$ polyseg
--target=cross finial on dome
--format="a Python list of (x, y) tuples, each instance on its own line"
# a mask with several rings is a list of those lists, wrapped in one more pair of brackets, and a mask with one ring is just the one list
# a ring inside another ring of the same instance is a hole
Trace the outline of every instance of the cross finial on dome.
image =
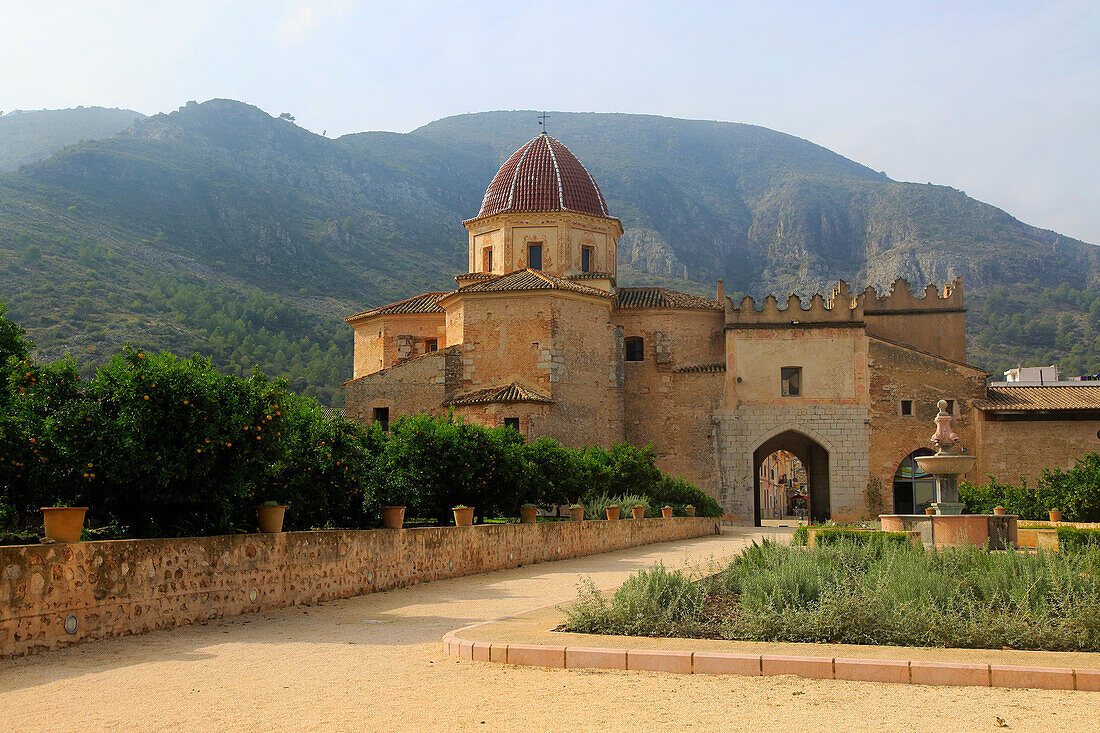
[(543, 112), (538, 116), (539, 124), (542, 128), (542, 134), (547, 134), (546, 127), (546, 120), (550, 117), (547, 113)]

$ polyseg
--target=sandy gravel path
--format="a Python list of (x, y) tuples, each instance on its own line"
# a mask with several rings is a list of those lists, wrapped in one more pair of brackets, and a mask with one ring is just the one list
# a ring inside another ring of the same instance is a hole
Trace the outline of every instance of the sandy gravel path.
[(1016, 730), (1096, 730), (1100, 695), (1088, 693), (907, 686), (802, 679), (690, 676), (649, 673), (523, 668), (456, 660), (443, 655), (439, 638), (453, 628), (573, 597), (577, 579), (588, 574), (603, 588), (621, 582), (630, 572), (660, 559), (673, 566), (736, 552), (750, 535), (727, 532), (724, 536), (670, 543), (432, 583), (389, 592), (101, 642), (18, 660), (0, 661), (0, 731), (469, 730), (810, 730), (998, 730), (997, 717)]

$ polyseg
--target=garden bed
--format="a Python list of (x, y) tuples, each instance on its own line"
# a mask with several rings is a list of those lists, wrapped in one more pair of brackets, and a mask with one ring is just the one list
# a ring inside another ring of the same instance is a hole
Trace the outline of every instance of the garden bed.
[(624, 635), (682, 637), (751, 641), (1100, 652), (1100, 548), (1086, 547), (1075, 553), (990, 552), (963, 548), (928, 552), (905, 545), (877, 543), (860, 546), (851, 543), (811, 548), (793, 547), (766, 541), (743, 551), (716, 574), (698, 580), (659, 565), (633, 576), (609, 598), (589, 585), (569, 609), (562, 631)]

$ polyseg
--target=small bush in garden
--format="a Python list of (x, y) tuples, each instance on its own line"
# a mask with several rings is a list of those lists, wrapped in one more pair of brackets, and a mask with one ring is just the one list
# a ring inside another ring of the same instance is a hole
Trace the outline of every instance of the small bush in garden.
[(1060, 549), (1064, 552), (1080, 552), (1089, 548), (1100, 549), (1100, 529), (1079, 528), (1062, 526), (1057, 528), (1057, 533)]
[(1023, 520), (1046, 520), (1050, 509), (1061, 509), (1064, 521), (1081, 522), (1100, 522), (1100, 454), (1090, 451), (1076, 461), (1074, 467), (1065, 472), (1059, 469), (1045, 470), (1033, 487), (1023, 480), (1017, 485), (999, 483), (993, 476), (985, 486), (963, 482), (960, 486), (960, 500), (965, 504), (967, 513), (991, 513), (994, 506), (1003, 505), (1010, 514), (1017, 514)]
[(679, 610), (687, 610), (673, 618), (659, 605), (671, 595), (642, 573), (631, 579), (630, 592), (607, 600), (588, 592), (568, 618), (566, 629), (661, 636), (674, 627), (678, 633), (739, 640), (1021, 649), (1100, 652), (1100, 547), (1086, 545), (1077, 552), (1055, 553), (989, 552), (976, 548), (956, 548), (932, 552), (913, 551), (908, 545), (839, 543), (806, 549), (766, 542), (746, 549), (721, 572), (676, 595)]
[(864, 546), (875, 547), (893, 546), (898, 547), (912, 547), (909, 536), (902, 532), (862, 531), (840, 528), (833, 528), (817, 530), (815, 534), (815, 545), (827, 546), (845, 543)]
[(571, 631), (616, 634), (639, 634), (659, 636), (681, 634), (691, 630), (699, 617), (705, 594), (685, 573), (679, 570), (671, 571), (661, 563), (632, 575), (615, 593), (609, 603), (588, 578), (581, 582), (579, 599), (566, 610), (566, 628)]

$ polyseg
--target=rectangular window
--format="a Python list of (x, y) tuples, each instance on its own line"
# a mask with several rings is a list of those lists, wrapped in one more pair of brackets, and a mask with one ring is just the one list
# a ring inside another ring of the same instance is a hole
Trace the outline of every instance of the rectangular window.
[(639, 362), (644, 360), (644, 345), (643, 338), (639, 337), (629, 337), (625, 339), (625, 360), (630, 361)]
[(946, 409), (947, 414), (955, 415), (955, 400), (949, 399), (950, 400), (945, 400), (947, 404)]
[(531, 269), (542, 269), (542, 244), (530, 244), (528, 247), (528, 267)]
[(913, 400), (902, 400), (900, 406), (900, 414), (903, 416), (913, 416)]
[(507, 428), (512, 428), (518, 432), (520, 428), (519, 427), (519, 417), (510, 417), (508, 418), (504, 418), (504, 426)]
[(591, 266), (592, 248), (586, 246), (581, 248), (581, 266), (580, 268), (582, 272), (591, 272)]
[(792, 396), (790, 397), (800, 396), (801, 390), (802, 367), (781, 367), (782, 396)]
[(425, 352), (429, 353), (437, 351), (438, 347), (438, 339), (425, 339)]
[(374, 422), (380, 425), (381, 429), (384, 431), (388, 431), (389, 416), (389, 407), (375, 407), (373, 411)]
[(483, 249), (483, 272), (492, 272), (493, 268), (493, 251), (491, 247), (487, 247)]

